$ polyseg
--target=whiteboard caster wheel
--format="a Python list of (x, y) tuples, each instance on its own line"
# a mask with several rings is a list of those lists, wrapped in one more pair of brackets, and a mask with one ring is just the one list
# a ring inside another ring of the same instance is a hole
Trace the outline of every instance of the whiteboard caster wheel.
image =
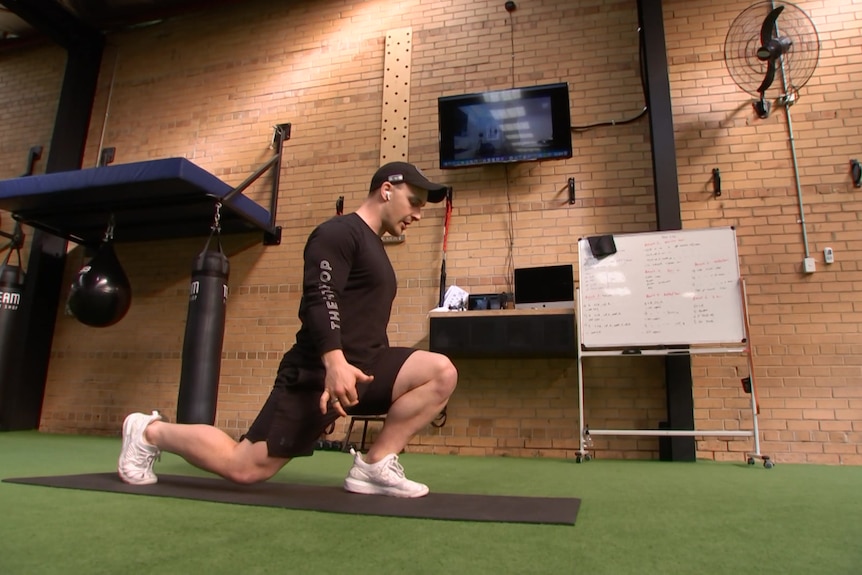
[(576, 463), (580, 464), (581, 463), (583, 459), (581, 455), (577, 455), (576, 458)]
[(584, 460), (587, 461), (591, 461), (592, 458), (591, 455), (587, 454), (584, 456)]
[(747, 464), (750, 465), (754, 465), (755, 463), (755, 461), (753, 457), (749, 457), (747, 460)]
[(773, 462), (767, 459), (765, 459), (763, 464), (764, 468), (769, 469), (773, 468), (774, 464)]

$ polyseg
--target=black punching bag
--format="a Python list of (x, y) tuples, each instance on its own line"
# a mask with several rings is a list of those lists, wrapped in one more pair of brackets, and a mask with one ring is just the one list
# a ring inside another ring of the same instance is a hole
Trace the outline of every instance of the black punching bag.
[[(23, 288), (23, 273), (20, 266), (4, 263), (0, 269), (0, 413), (6, 414), (5, 400), (11, 400), (14, 392), (12, 388), (12, 370), (16, 363), (20, 361), (20, 341), (21, 313), (19, 309), (21, 303)], [(7, 429), (5, 417), (0, 416), (0, 429)]]
[(209, 250), (208, 246), (195, 258), (191, 279), (187, 320), (183, 346), (181, 375), (176, 419), (180, 423), (203, 423), (213, 425), (215, 418), (224, 334), (228, 289), (229, 263), (227, 258), (222, 252)]
[(113, 244), (110, 240), (104, 240), (89, 263), (81, 268), (73, 281), (67, 303), (69, 311), (81, 322), (92, 327), (108, 327), (118, 322), (126, 315), (131, 303), (131, 288), (130, 283), (114, 251)]

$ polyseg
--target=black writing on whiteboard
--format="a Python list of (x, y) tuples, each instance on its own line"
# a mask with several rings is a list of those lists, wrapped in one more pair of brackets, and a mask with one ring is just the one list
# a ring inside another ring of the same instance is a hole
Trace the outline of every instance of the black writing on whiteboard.
[(583, 344), (605, 346), (735, 342), (744, 339), (741, 296), (735, 233), (732, 228), (714, 228), (710, 229), (616, 235), (617, 254), (600, 259), (592, 257), (587, 240), (579, 241), (579, 310)]

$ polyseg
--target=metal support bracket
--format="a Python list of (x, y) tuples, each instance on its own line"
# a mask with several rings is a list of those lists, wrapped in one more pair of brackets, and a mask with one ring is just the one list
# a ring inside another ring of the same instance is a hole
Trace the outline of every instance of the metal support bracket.
[(42, 154), (43, 150), (43, 146), (39, 145), (31, 147), (28, 153), (27, 165), (26, 170), (21, 176), (23, 177), (33, 175), (35, 167), (36, 162), (41, 159)]
[(276, 152), (270, 159), (224, 197), (221, 201), (225, 202), (236, 195), (242, 192), (269, 170), (273, 168), (272, 191), (270, 205), (270, 222), (269, 229), (264, 232), (264, 245), (280, 245), (282, 235), (282, 228), (275, 225), (283, 146), (285, 141), (291, 138), (291, 123), (282, 123), (273, 127), (274, 132), (271, 146)]
[(107, 148), (103, 148), (100, 152), (98, 163), (98, 166), (101, 167), (109, 165), (114, 162), (116, 151), (116, 147), (109, 147)]

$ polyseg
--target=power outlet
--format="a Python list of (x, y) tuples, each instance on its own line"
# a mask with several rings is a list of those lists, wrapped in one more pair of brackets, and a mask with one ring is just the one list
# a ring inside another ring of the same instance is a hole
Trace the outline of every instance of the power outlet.
[(803, 271), (806, 273), (814, 273), (816, 268), (815, 261), (813, 257), (808, 257), (803, 259)]
[(831, 247), (828, 247), (824, 248), (824, 256), (825, 262), (826, 264), (830, 264), (834, 263), (834, 253), (832, 248)]

